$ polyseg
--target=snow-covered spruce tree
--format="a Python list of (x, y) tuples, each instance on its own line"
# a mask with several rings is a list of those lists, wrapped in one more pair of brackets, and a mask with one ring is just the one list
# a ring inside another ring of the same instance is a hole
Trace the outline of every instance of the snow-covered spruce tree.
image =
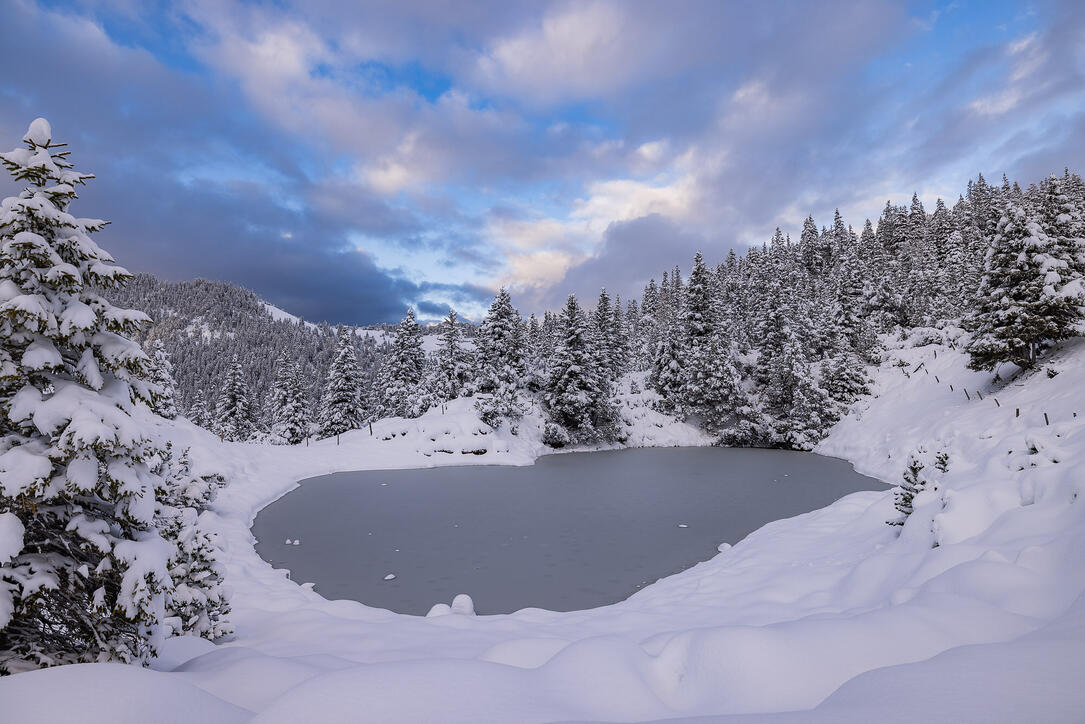
[(821, 370), (820, 385), (837, 406), (836, 410), (826, 410), (826, 421), (835, 423), (844, 412), (861, 396), (869, 393), (869, 383), (864, 364), (857, 353), (842, 340), (831, 357), (823, 362)]
[(150, 400), (150, 360), (131, 338), (149, 318), (139, 312), (115, 307), (93, 290), (122, 284), (131, 276), (88, 236), (107, 222), (73, 216), (68, 210), (78, 187), (93, 176), (74, 171), (62, 144), (53, 144), (49, 122), (37, 118), (24, 137), (26, 147), (0, 155), (0, 160), (26, 190), (0, 204), (0, 538), (6, 543), (0, 559), (0, 672), (11, 673), (33, 667), (105, 660), (144, 662), (153, 649), (151, 635), (161, 617), (170, 546), (154, 528), (155, 489), (161, 482), (146, 463), (158, 450), (131, 416), (136, 399)]
[(213, 416), (210, 410), (205, 396), (203, 390), (198, 389), (195, 394), (192, 404), (187, 416), (191, 422), (200, 427), (210, 430), (213, 425)]
[(1051, 343), (1072, 336), (1083, 312), (1080, 284), (1069, 284), (1072, 264), (1064, 246), (1053, 243), (1023, 206), (1011, 201), (1005, 203), (1003, 215), (997, 223), (997, 231), (988, 250), (979, 295), (979, 304), (968, 320), (968, 328), (973, 331), (973, 341), (968, 345), (972, 369), (991, 369), (1004, 362), (1012, 362), (1025, 369), (1034, 366), (1040, 353)]
[(215, 410), (214, 433), (224, 440), (234, 442), (250, 440), (255, 430), (252, 412), (252, 407), (241, 363), (235, 355), (223, 382)]
[(519, 312), (512, 305), (508, 291), (502, 288), (494, 300), (476, 335), (476, 374), (474, 387), (478, 395), (475, 406), (484, 422), (494, 427), (500, 424), (503, 419), (516, 420), (521, 417), (526, 407), (521, 392), (525, 385), (526, 371), (524, 356), (524, 329)]
[[(683, 407), (692, 412), (708, 407), (717, 407), (718, 400), (711, 399), (719, 390), (707, 390), (709, 375), (718, 375), (720, 371), (714, 358), (713, 341), (715, 334), (715, 321), (712, 277), (704, 263), (701, 253), (697, 251), (686, 289), (684, 303), (681, 310), (682, 340), (680, 365), (682, 369), (680, 395)], [(712, 384), (717, 385), (720, 380), (715, 380)]]
[(558, 346), (548, 365), (548, 378), (544, 398), (551, 421), (567, 430), (572, 441), (583, 442), (612, 438), (617, 434), (616, 412), (610, 402), (606, 387), (605, 375), (600, 372), (595, 354), (592, 349), (592, 331), (587, 318), (574, 295), (570, 295), (560, 317), (560, 337)]
[(699, 389), (696, 406), (705, 427), (729, 445), (750, 444), (757, 440), (758, 415), (742, 385), (742, 378), (735, 360), (734, 344), (723, 329), (717, 329), (711, 336), (706, 352), (707, 365), (699, 379)]
[(508, 291), (502, 287), (492, 303), (487, 315), (480, 325), (476, 339), (476, 391), (483, 393), (493, 393), (501, 387), (516, 389), (520, 387), (524, 376), (523, 343), (523, 329), (520, 314), (513, 306)]
[(463, 394), (471, 379), (471, 369), (469, 363), (469, 353), (465, 348), (459, 322), (455, 310), (450, 309), (447, 318), (441, 322), (438, 347), (436, 354), (434, 389), (435, 398), (440, 401), (446, 401), (458, 398)]
[(614, 311), (607, 291), (604, 287), (600, 292), (596, 307), (591, 317), (593, 344), (593, 348), (596, 358), (596, 364), (607, 386), (616, 379), (619, 361), (616, 346), (616, 336), (614, 326)]
[(309, 435), (310, 416), (309, 401), (305, 393), (300, 366), (284, 356), (280, 360), (273, 388), (269, 396), (272, 442), (292, 445), (303, 442)]
[(329, 369), (321, 400), (319, 427), (319, 436), (326, 438), (339, 435), (362, 426), (365, 417), (361, 397), (361, 383), (355, 348), (348, 329), (340, 326), (335, 357)]
[(770, 376), (764, 392), (767, 409), (775, 418), (775, 436), (777, 444), (794, 449), (810, 449), (821, 437), (826, 426), (822, 413), (829, 405), (828, 396), (812, 379), (802, 346), (790, 323), (785, 323), (782, 327), (784, 338), (780, 354), (769, 360)]
[(222, 586), (223, 572), (218, 560), (219, 550), (217, 536), (206, 529), (205, 512), (225, 482), (220, 475), (195, 475), (191, 472), (187, 449), (177, 456), (169, 444), (160, 455), (155, 470), (161, 481), (157, 491), (158, 505), (154, 518), (163, 538), (174, 546), (168, 563), (171, 585), (166, 589), (163, 622), (172, 635), (194, 635), (213, 640), (233, 632), (227, 618), (230, 608)]
[(900, 516), (886, 522), (894, 526), (903, 526), (914, 511), (913, 503), (916, 497), (925, 490), (937, 490), (941, 479), (948, 470), (949, 460), (947, 452), (939, 451), (931, 455), (925, 447), (920, 446), (910, 454), (904, 471), (902, 484), (894, 490), (894, 505)]
[(391, 347), (382, 363), (377, 376), (377, 391), (379, 395), (382, 416), (418, 416), (418, 412), (415, 398), (419, 393), (419, 388), (424, 383), (423, 375), (425, 356), (422, 346), (422, 335), (413, 309), (408, 309), (405, 317), (396, 328)]
[(161, 340), (156, 340), (152, 343), (150, 352), (151, 366), (151, 371), (149, 380), (154, 386), (151, 399), (151, 408), (157, 414), (167, 419), (175, 419), (178, 413), (175, 400), (176, 394), (176, 385), (173, 375), (173, 367), (170, 357)]
[(682, 358), (683, 352), (681, 330), (677, 324), (671, 324), (660, 331), (648, 378), (648, 385), (662, 397), (662, 406), (669, 411), (681, 409), (684, 374), (682, 368)]

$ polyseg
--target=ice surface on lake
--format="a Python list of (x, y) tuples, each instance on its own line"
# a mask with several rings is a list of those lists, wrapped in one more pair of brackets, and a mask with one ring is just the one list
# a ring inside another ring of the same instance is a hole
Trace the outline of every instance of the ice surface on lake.
[[(715, 556), (722, 540), (735, 543), (765, 523), (816, 509), (856, 490), (884, 490), (884, 484), (858, 474), (839, 459), (784, 451), (716, 448), (662, 448), (544, 456), (533, 467), (477, 466), (341, 473), (309, 480), (259, 513), (253, 528), (258, 540), (272, 540), (285, 530), (298, 531), (308, 540), (304, 550), (257, 545), (260, 553), (277, 567), (289, 569), (295, 579), (316, 581), (315, 591), (330, 599), (350, 598), (402, 613), (434, 616), (434, 602), (449, 601), (464, 590), (472, 593), (470, 608), (484, 614), (511, 612), (527, 607), (567, 610), (597, 607), (624, 599), (648, 583)], [(390, 587), (375, 583), (394, 579), (388, 570), (411, 574)]]

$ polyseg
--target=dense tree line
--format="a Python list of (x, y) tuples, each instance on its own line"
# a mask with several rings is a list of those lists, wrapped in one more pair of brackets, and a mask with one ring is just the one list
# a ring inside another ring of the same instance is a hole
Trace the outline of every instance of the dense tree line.
[[(439, 348), (425, 354), (421, 329), (411, 309), (399, 325), (383, 327), (384, 343), (328, 327), (273, 320), (257, 296), (235, 287), (202, 281), (168, 286), (142, 276), (126, 291), (134, 306), (150, 309), (161, 320), (150, 334), (163, 343), (179, 373), (178, 396), (190, 418), (233, 440), (269, 434), (279, 442), (296, 442), (309, 434), (332, 436), (388, 416), (416, 417), (434, 405), (459, 397), (472, 397), (484, 422), (517, 421), (534, 400), (547, 414), (546, 440), (555, 445), (621, 438), (613, 388), (624, 373), (642, 372), (665, 410), (701, 425), (727, 444), (810, 448), (868, 388), (867, 366), (876, 361), (879, 333), (957, 323), (973, 333), (968, 350), (975, 368), (1033, 367), (1046, 347), (1074, 333), (1082, 315), (1084, 184), (1067, 170), (1024, 189), (1006, 180), (994, 187), (979, 175), (951, 207), (939, 199), (929, 212), (915, 194), (907, 206), (887, 203), (876, 223), (867, 219), (858, 232), (836, 212), (830, 225), (820, 227), (808, 216), (795, 241), (778, 228), (771, 239), (741, 255), (733, 251), (713, 267), (698, 253), (686, 278), (677, 265), (646, 285), (640, 298), (624, 303), (603, 290), (590, 309), (572, 296), (561, 310), (523, 319), (506, 289), (500, 290), (480, 326), (463, 324), (452, 310), (440, 327)], [(305, 379), (322, 381), (319, 389), (304, 387)]]

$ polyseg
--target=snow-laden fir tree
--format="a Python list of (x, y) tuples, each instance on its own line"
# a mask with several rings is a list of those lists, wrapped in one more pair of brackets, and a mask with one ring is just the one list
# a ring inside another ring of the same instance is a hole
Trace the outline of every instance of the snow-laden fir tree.
[(279, 361), (275, 382), (269, 397), (272, 441), (278, 444), (298, 444), (306, 440), (309, 434), (310, 417), (310, 407), (299, 365), (283, 355)]
[(418, 397), (424, 392), (423, 377), (425, 355), (422, 346), (422, 335), (413, 309), (408, 309), (405, 317), (396, 328), (391, 346), (378, 372), (376, 384), (383, 416), (416, 416), (425, 410), (419, 410)]
[(513, 307), (508, 290), (502, 287), (494, 300), (476, 335), (476, 348), (475, 359), (476, 375), (473, 387), (478, 394), (475, 406), (484, 422), (495, 427), (505, 420), (515, 421), (521, 417), (526, 407), (523, 395), (527, 377), (524, 355), (525, 341), (525, 331), (519, 312)]
[(681, 409), (685, 376), (682, 365), (683, 355), (681, 328), (675, 323), (660, 330), (659, 337), (648, 378), (648, 385), (661, 396), (664, 408), (671, 410)]
[(614, 324), (614, 312), (607, 290), (602, 288), (595, 309), (591, 317), (593, 343), (592, 346), (596, 356), (596, 363), (607, 385), (617, 379), (620, 362), (618, 355), (616, 332)]
[(714, 357), (713, 340), (715, 332), (714, 295), (713, 278), (704, 263), (701, 252), (697, 252), (688, 281), (681, 313), (682, 337), (680, 365), (682, 369), (680, 394), (682, 406), (691, 411), (707, 406), (716, 406), (716, 400), (708, 400), (716, 393), (707, 391), (708, 377), (719, 373)]
[(319, 426), (319, 435), (324, 438), (333, 437), (362, 426), (365, 417), (361, 394), (361, 381), (354, 344), (349, 329), (340, 326), (335, 357), (330, 367), (321, 398)]
[(485, 318), (480, 325), (476, 339), (476, 372), (475, 389), (482, 393), (495, 393), (499, 388), (516, 389), (522, 386), (525, 371), (523, 355), (523, 327), (519, 312), (513, 307), (508, 290), (502, 287), (494, 299)]
[(222, 586), (223, 570), (218, 560), (220, 552), (216, 534), (209, 532), (205, 512), (225, 482), (219, 474), (196, 475), (191, 472), (187, 449), (177, 456), (168, 442), (154, 470), (162, 481), (157, 491), (158, 506), (154, 518), (163, 538), (175, 547), (168, 563), (171, 584), (166, 590), (163, 622), (172, 635), (196, 635), (213, 641), (231, 633), (232, 627), (227, 618), (230, 610), (229, 603)]
[(235, 355), (223, 381), (215, 409), (214, 432), (224, 440), (234, 442), (250, 440), (255, 432), (252, 406), (241, 363)]
[(548, 368), (548, 378), (544, 398), (550, 420), (568, 431), (573, 441), (588, 441), (613, 437), (616, 433), (616, 413), (609, 399), (606, 377), (599, 368), (597, 355), (592, 348), (593, 331), (587, 317), (574, 295), (570, 295), (559, 319), (559, 342)]
[(990, 369), (1004, 362), (1013, 362), (1024, 369), (1034, 366), (1040, 353), (1049, 344), (1073, 335), (1082, 315), (1081, 283), (1072, 284), (1072, 261), (1065, 246), (1053, 242), (1023, 206), (1009, 200), (1004, 205), (1004, 213), (997, 223), (997, 230), (987, 254), (977, 307), (967, 322), (974, 335), (968, 347), (971, 368)]
[(435, 398), (440, 401), (446, 401), (458, 398), (463, 394), (471, 379), (470, 355), (465, 347), (459, 321), (455, 310), (450, 309), (448, 316), (441, 322), (438, 346), (436, 353), (434, 392)]
[(758, 429), (759, 417), (750, 399), (742, 385), (742, 378), (736, 362), (734, 345), (726, 331), (721, 328), (712, 333), (705, 351), (705, 366), (697, 381), (696, 397), (686, 402), (701, 417), (704, 427), (711, 432), (720, 436), (728, 444), (749, 444), (755, 441), (759, 434)]
[(0, 672), (11, 673), (32, 667), (106, 660), (141, 662), (153, 652), (152, 635), (160, 622), (171, 547), (155, 530), (155, 491), (162, 481), (146, 463), (159, 449), (132, 417), (136, 400), (150, 401), (150, 360), (131, 338), (148, 319), (142, 313), (113, 306), (95, 290), (122, 284), (131, 276), (89, 237), (107, 222), (74, 216), (68, 211), (78, 188), (93, 176), (74, 171), (62, 144), (53, 143), (49, 122), (37, 118), (23, 138), (26, 146), (0, 155), (0, 160), (25, 190), (0, 205), (0, 547)]
[(176, 385), (173, 375), (173, 367), (170, 357), (161, 340), (156, 340), (152, 343), (150, 352), (151, 370), (149, 380), (154, 386), (151, 399), (151, 408), (157, 414), (167, 419), (173, 419), (177, 417), (178, 413), (175, 400), (176, 394)]
[(195, 394), (193, 401), (187, 416), (190, 421), (198, 426), (208, 430), (212, 429), (214, 419), (203, 391), (198, 389)]
[(775, 434), (777, 443), (795, 449), (810, 449), (821, 437), (826, 426), (821, 413), (828, 408), (828, 396), (814, 381), (801, 343), (790, 322), (786, 320), (782, 326), (783, 343), (779, 354), (768, 360), (770, 375), (764, 391), (764, 398), (767, 409), (775, 418)]

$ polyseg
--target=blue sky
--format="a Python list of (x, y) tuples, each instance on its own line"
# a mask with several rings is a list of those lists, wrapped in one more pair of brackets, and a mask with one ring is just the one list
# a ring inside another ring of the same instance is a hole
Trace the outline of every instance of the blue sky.
[(97, 174), (76, 209), (114, 221), (99, 239), (125, 266), (171, 279), (201, 277), (236, 281), (306, 319), (366, 323), (397, 320), (409, 304), (430, 318), (451, 306), (477, 319), (497, 286), (508, 285), (525, 312), (557, 306), (569, 291), (592, 297), (603, 286), (627, 296), (677, 262), (685, 268), (698, 248), (711, 260), (767, 239), (777, 225), (794, 235), (807, 213), (827, 224), (838, 207), (857, 229), (890, 199), (905, 203), (915, 190), (931, 208), (938, 195), (952, 201), (975, 173), (1031, 181), (1067, 165), (1080, 171), (1085, 150), (1085, 3), (795, 1), (758, 3), (682, 2), (299, 2), (8, 1), (0, 31), (0, 134), (14, 147), (30, 119), (44, 115), (73, 150), (77, 167)]

